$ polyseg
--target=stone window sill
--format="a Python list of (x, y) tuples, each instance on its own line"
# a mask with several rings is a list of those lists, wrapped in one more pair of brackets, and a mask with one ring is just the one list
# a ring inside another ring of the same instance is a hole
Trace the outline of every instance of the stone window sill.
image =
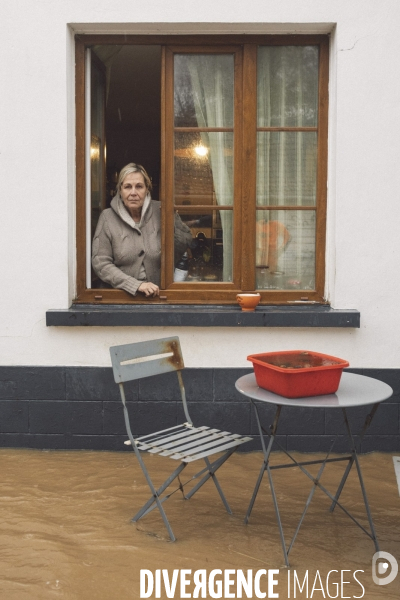
[(279, 306), (258, 306), (254, 312), (242, 312), (238, 306), (196, 305), (101, 305), (81, 305), (72, 305), (69, 309), (51, 310), (46, 311), (46, 326), (120, 326), (147, 327), (151, 326), (218, 327), (315, 327), (360, 328), (360, 311), (353, 309), (344, 309), (336, 310), (327, 305)]

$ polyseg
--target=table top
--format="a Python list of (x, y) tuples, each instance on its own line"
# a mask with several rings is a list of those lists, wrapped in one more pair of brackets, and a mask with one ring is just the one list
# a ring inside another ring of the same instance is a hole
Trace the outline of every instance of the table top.
[(376, 379), (362, 375), (343, 372), (338, 390), (335, 394), (317, 396), (292, 399), (281, 396), (261, 388), (257, 385), (254, 373), (243, 376), (237, 380), (235, 386), (239, 392), (252, 399), (278, 405), (321, 408), (345, 408), (365, 405), (379, 403), (391, 397), (393, 393), (392, 389), (388, 384)]

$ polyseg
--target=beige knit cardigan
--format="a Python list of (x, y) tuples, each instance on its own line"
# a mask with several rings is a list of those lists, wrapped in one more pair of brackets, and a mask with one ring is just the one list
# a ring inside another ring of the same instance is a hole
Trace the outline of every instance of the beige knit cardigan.
[[(101, 213), (94, 236), (92, 248), (92, 265), (95, 272), (100, 279), (115, 288), (122, 289), (135, 296), (143, 280), (138, 278), (143, 274), (142, 264), (146, 274), (146, 280), (160, 286), (161, 248), (161, 223), (160, 202), (152, 200), (147, 196), (143, 206), (140, 224), (136, 224), (127, 210), (118, 194), (111, 202), (111, 208), (105, 210)], [(189, 227), (182, 222), (178, 214), (175, 215), (175, 261), (181, 256), (191, 244), (192, 238)]]

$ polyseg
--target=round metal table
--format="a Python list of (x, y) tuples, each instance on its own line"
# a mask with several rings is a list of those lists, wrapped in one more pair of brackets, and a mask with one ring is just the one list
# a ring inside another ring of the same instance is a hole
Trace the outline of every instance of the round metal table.
[(237, 380), (235, 386), (238, 391), (248, 397), (260, 401), (283, 406), (288, 406), (322, 408), (346, 408), (379, 403), (391, 397), (393, 393), (392, 389), (388, 384), (373, 378), (351, 373), (344, 372), (342, 375), (339, 388), (335, 394), (292, 399), (283, 397), (266, 390), (262, 388), (258, 387), (254, 374), (250, 374), (243, 376)]
[[(372, 405), (371, 411), (367, 416), (359, 436), (360, 444), (381, 402), (391, 397), (393, 391), (391, 387), (384, 382), (362, 375), (343, 372), (339, 387), (335, 394), (293, 399), (289, 399), (258, 387), (254, 374), (245, 375), (237, 380), (235, 386), (238, 391), (249, 398), (254, 408), (264, 457), (263, 464), (260, 471), (244, 522), (248, 522), (264, 473), (267, 472), (286, 565), (290, 566), (288, 556), (292, 548), (316, 488), (319, 487), (332, 501), (330, 512), (338, 505), (361, 530), (373, 540), (376, 551), (380, 551), (371, 514), (357, 453), (356, 445), (347, 415), (348, 408)], [(348, 435), (351, 454), (333, 458), (329, 458), (334, 446), (334, 440), (325, 459), (299, 462), (275, 439), (282, 408), (290, 410), (290, 407), (322, 408), (329, 409), (342, 409), (345, 427)], [(314, 483), (312, 487), (298, 525), (289, 546), (286, 546), (271, 470), (297, 467)], [(348, 511), (339, 500), (342, 491), (353, 464), (355, 463), (370, 527), (370, 532), (355, 518)], [(341, 481), (335, 494), (331, 494), (320, 482), (323, 471), (327, 463), (343, 461), (348, 462)], [(271, 426), (266, 427), (262, 424), (257, 406), (257, 402), (272, 404), (276, 406), (274, 422)], [(279, 465), (270, 465), (270, 454), (275, 443), (293, 462)], [(317, 477), (312, 476), (305, 465), (316, 464), (321, 464)], [(264, 439), (265, 434), (269, 439), (267, 446)]]

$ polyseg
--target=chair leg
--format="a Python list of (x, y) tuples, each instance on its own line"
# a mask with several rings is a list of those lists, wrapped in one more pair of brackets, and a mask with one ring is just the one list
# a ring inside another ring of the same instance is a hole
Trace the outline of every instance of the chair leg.
[(167, 487), (168, 487), (187, 465), (185, 463), (181, 463), (178, 467), (157, 490), (155, 488), (138, 449), (135, 443), (133, 443), (132, 447), (138, 460), (146, 479), (152, 493), (152, 496), (131, 520), (135, 523), (146, 514), (152, 510), (151, 506), (155, 503), (153, 508), (157, 507), (159, 510), (171, 540), (171, 541), (175, 541), (176, 539), (168, 520), (165, 512), (161, 504), (170, 497), (168, 496), (160, 500), (160, 496)]
[(268, 463), (264, 462), (263, 462), (254, 490), (244, 521), (245, 524), (247, 524), (249, 520), (259, 489), (262, 480), (264, 475), (265, 471), (267, 468)]
[[(186, 496), (187, 499), (190, 499), (211, 477), (214, 483), (224, 505), (228, 513), (232, 514), (230, 507), (223, 493), (218, 480), (215, 474), (216, 472), (232, 454), (237, 448), (233, 448), (211, 464), (207, 457), (205, 459), (207, 467), (207, 472), (204, 476), (190, 491)], [(193, 479), (200, 475), (204, 471), (201, 471), (195, 475)]]
[[(183, 470), (187, 464), (182, 463), (170, 476), (160, 487), (159, 489), (155, 491), (153, 495), (143, 506), (135, 515), (131, 520), (135, 522), (139, 520), (146, 514), (152, 511), (157, 506), (151, 506), (156, 502), (155, 498), (157, 497), (160, 498), (163, 493), (179, 475)], [(169, 493), (168, 495), (161, 499), (160, 499), (161, 503), (163, 502), (171, 496)], [(150, 479), (149, 475), (147, 479)]]
[(226, 509), (229, 514), (232, 514), (232, 511), (223, 493), (216, 475), (214, 471), (212, 472), (211, 473), (212, 466), (208, 458), (205, 458), (205, 461), (208, 467), (211, 474), (212, 481), (213, 481), (217, 490)]

